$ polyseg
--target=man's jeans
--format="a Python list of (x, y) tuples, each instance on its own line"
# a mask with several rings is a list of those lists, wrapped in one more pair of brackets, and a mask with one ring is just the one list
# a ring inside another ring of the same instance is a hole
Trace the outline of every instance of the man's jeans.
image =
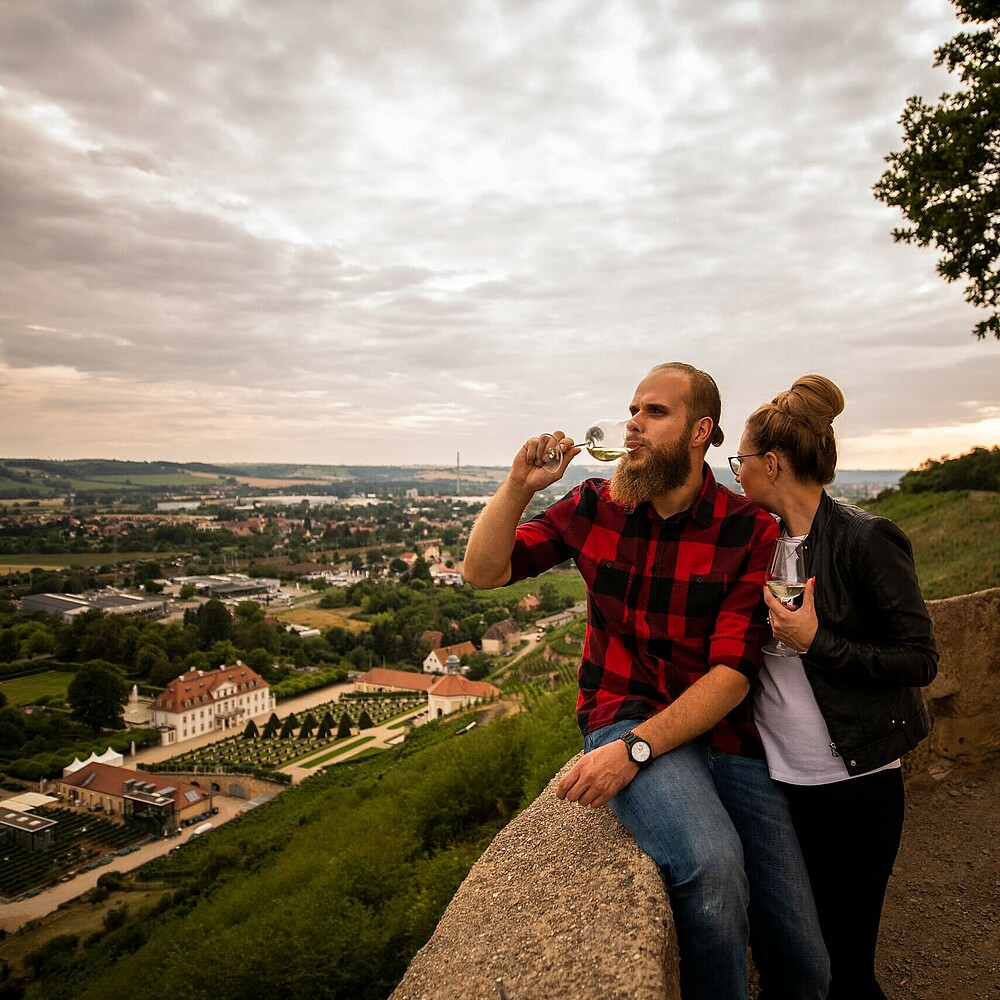
[[(825, 1000), (829, 985), (829, 966), (807, 874), (783, 794), (770, 778), (765, 761), (736, 756), (690, 742), (653, 760), (608, 805), (630, 832), (638, 845), (659, 865), (667, 883), (679, 942), (681, 987), (684, 1000), (746, 1000), (748, 995), (746, 951), (749, 942), (760, 978), (761, 1000)], [(637, 722), (623, 719), (585, 736), (585, 751), (616, 741)]]

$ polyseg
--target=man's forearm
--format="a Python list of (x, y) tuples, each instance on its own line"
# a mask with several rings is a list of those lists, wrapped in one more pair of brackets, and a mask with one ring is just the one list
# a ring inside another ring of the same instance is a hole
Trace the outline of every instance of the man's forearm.
[(744, 675), (729, 667), (719, 664), (698, 680), (667, 707), (636, 726), (633, 731), (650, 743), (655, 757), (690, 741), (710, 729), (742, 701), (749, 690), (749, 683)]
[(488, 589), (504, 585), (509, 581), (511, 571), (510, 560), (515, 540), (517, 526), (521, 517), (534, 495), (533, 490), (515, 485), (508, 477), (488, 503), (475, 522), (465, 552), (463, 571), (466, 580), (474, 587)]
[[(697, 681), (665, 709), (633, 727), (634, 732), (650, 743), (656, 757), (688, 742), (711, 728), (739, 703), (749, 690), (749, 684), (744, 676), (731, 668), (719, 665)], [(561, 779), (556, 791), (557, 797), (595, 807), (603, 806), (634, 779), (640, 768), (630, 760), (624, 741), (617, 740), (584, 754)]]

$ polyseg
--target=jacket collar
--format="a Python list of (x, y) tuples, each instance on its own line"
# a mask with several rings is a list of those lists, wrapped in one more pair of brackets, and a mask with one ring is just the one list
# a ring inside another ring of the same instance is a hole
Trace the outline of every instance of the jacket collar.
[(820, 503), (810, 528), (809, 535), (813, 537), (817, 537), (822, 534), (830, 520), (836, 506), (835, 502), (824, 489), (821, 496)]
[[(829, 522), (837, 505), (824, 488), (821, 495), (820, 502), (807, 534), (807, 544), (809, 539), (815, 539), (822, 534)], [(783, 532), (787, 531), (787, 527), (784, 521), (775, 515), (777, 521)]]

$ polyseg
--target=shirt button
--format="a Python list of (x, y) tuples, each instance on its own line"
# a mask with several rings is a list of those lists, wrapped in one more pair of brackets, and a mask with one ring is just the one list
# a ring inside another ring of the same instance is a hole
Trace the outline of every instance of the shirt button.
[(856, 765), (856, 760), (852, 759), (849, 764), (853, 767), (858, 765)]

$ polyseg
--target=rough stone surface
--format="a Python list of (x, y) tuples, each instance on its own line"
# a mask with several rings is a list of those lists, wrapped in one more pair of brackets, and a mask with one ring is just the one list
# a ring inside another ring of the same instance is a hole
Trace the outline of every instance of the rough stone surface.
[(908, 772), (932, 767), (936, 760), (967, 764), (981, 762), (1000, 751), (1000, 629), (1000, 587), (967, 595), (928, 603), (941, 658), (938, 675), (923, 694), (932, 722), (931, 737), (907, 757)]
[(679, 1000), (676, 941), (668, 899), (659, 871), (607, 809), (592, 810), (558, 800), (553, 792), (562, 770), (533, 804), (500, 832), (463, 882), (427, 945), (416, 955), (390, 1000), (579, 1000), (580, 996), (610, 1000)]

